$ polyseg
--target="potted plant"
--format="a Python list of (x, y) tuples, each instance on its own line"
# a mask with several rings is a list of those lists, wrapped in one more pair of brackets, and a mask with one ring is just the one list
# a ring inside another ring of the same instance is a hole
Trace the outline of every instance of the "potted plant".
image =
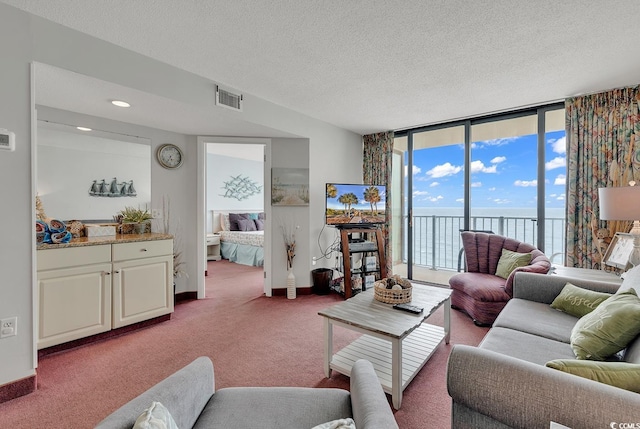
[(145, 232), (147, 223), (152, 219), (152, 215), (150, 213), (147, 209), (143, 209), (130, 207), (124, 207), (126, 208), (119, 213), (122, 217), (122, 223), (125, 224), (126, 223), (135, 224), (134, 228), (136, 233), (140, 234)]

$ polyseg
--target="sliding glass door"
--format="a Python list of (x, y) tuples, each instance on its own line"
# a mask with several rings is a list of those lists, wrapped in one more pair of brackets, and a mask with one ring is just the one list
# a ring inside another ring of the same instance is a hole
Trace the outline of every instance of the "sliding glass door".
[(564, 181), (566, 166), (564, 155), (564, 110), (562, 105), (554, 105), (519, 112), (397, 132), (394, 144), (393, 188), (396, 201), (392, 205), (393, 214), (391, 227), (395, 259), (393, 272), (420, 281), (447, 284), (449, 277), (464, 268), (460, 238), (461, 230), (484, 230), (515, 238), (539, 246), (549, 257), (556, 256), (555, 263), (561, 263), (564, 246)]

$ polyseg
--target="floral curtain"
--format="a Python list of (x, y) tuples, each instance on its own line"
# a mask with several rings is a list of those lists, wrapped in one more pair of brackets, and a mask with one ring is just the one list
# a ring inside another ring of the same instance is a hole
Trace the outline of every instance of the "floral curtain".
[(567, 99), (565, 103), (567, 147), (567, 244), (565, 263), (568, 267), (601, 268), (601, 258), (606, 248), (606, 240), (598, 240), (606, 236), (611, 236), (615, 233), (605, 222), (599, 221), (598, 194), (598, 187), (627, 186), (629, 180), (640, 175), (640, 119), (638, 113), (639, 87), (613, 89), (612, 91)]
[(391, 182), (392, 158), (394, 134), (392, 130), (387, 132), (378, 133), (363, 136), (363, 183), (375, 185), (386, 185), (385, 212), (386, 223), (383, 229), (387, 270), (388, 276), (392, 275), (393, 257), (391, 253), (390, 238), (391, 232), (388, 227), (391, 219)]

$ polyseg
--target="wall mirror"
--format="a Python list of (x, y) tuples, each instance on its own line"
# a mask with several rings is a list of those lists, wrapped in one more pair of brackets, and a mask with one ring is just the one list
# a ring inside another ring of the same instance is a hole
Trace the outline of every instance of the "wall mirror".
[(101, 221), (113, 221), (113, 216), (127, 206), (151, 208), (151, 143), (149, 139), (101, 131), (79, 131), (75, 126), (42, 120), (38, 120), (37, 135), (37, 183), (36, 192), (48, 217), (62, 220)]

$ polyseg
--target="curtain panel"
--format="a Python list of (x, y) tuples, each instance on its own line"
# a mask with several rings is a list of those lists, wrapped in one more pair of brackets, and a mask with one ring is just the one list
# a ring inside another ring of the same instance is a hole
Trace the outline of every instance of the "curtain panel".
[(609, 225), (599, 220), (598, 187), (627, 186), (629, 181), (640, 176), (640, 119), (638, 114), (639, 90), (637, 86), (567, 99), (565, 103), (567, 150), (567, 202), (566, 251), (565, 264), (570, 267), (601, 268), (601, 258), (607, 246), (597, 238), (606, 234), (610, 236), (616, 231), (602, 231)]
[(389, 228), (391, 217), (391, 187), (392, 159), (394, 132), (390, 131), (378, 133), (363, 136), (363, 183), (374, 185), (386, 185), (385, 212), (385, 224), (383, 228), (384, 242), (386, 263), (388, 276), (392, 275), (393, 261), (393, 256), (391, 253), (390, 238), (391, 232)]

